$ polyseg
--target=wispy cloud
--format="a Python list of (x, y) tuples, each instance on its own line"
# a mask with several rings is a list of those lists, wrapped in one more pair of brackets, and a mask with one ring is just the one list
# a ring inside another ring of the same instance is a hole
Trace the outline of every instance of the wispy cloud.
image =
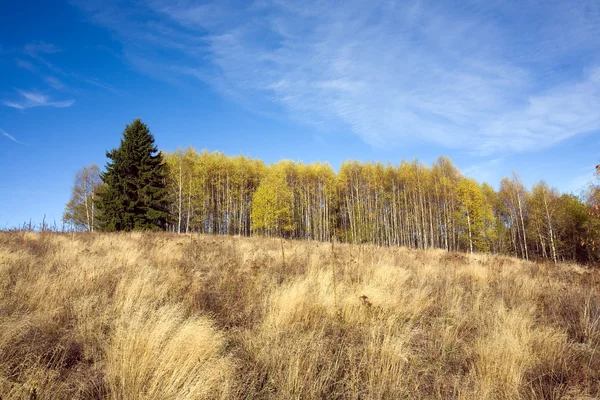
[[(115, 93), (121, 93), (118, 89), (111, 85), (96, 78), (86, 76), (71, 70), (62, 68), (50, 60), (53, 54), (62, 52), (63, 50), (54, 44), (41, 41), (34, 41), (27, 44), (19, 51), (24, 58), (16, 58), (15, 61), (19, 67), (34, 73), (42, 79), (52, 88), (56, 90), (61, 90), (69, 89), (81, 84), (89, 85), (102, 88)], [(60, 106), (60, 104), (66, 104), (66, 102), (55, 102), (54, 106)], [(12, 106), (19, 104), (9, 101)], [(61, 76), (60, 80), (57, 76)], [(70, 91), (77, 91), (75, 89)]]
[(542, 3), (538, 0), (524, 0), (517, 5), (498, 1), (468, 0), (460, 3), (423, 0), (400, 2), (382, 2), (365, 0), (297, 2), (282, 0), (260, 0), (245, 8), (222, 2), (148, 0), (139, 7), (123, 9), (118, 2), (93, 4), (87, 1), (79, 4), (95, 22), (111, 29), (122, 42), (126, 60), (147, 60), (137, 67), (150, 75), (165, 76), (161, 71), (175, 71), (200, 79), (225, 94), (241, 101), (263, 99), (284, 110), (293, 118), (327, 129), (349, 129), (374, 146), (391, 147), (418, 140), (481, 153), (528, 151), (553, 145), (575, 135), (600, 129), (600, 65), (597, 56), (600, 46), (600, 3), (587, 0)]
[(64, 83), (57, 78), (50, 76), (48, 76), (44, 78), (44, 79), (48, 85), (57, 90), (61, 90), (65, 88), (65, 87)]
[(52, 54), (57, 53), (61, 51), (56, 45), (42, 41), (34, 41), (25, 45), (24, 49), (26, 53), (31, 55), (36, 56), (40, 54)]
[(488, 160), (484, 162), (469, 166), (461, 171), (465, 176), (470, 176), (482, 181), (490, 182), (497, 178), (497, 172), (501, 163), (509, 154), (503, 154), (505, 155)]
[(6, 132), (4, 130), (0, 129), (0, 133), (7, 138), (16, 143), (24, 145), (26, 144), (18, 140), (14, 137)]
[[(52, 71), (52, 73), (64, 76), (69, 75), (64, 70), (48, 60), (53, 54), (61, 52), (59, 48), (52, 44), (44, 42), (36, 41), (25, 45), (22, 52), (27, 57), (29, 61), (23, 60), (17, 60), (17, 64), (23, 68), (25, 68), (35, 72), (38, 68), (45, 69)], [(34, 68), (27, 68), (30, 66)]]
[(16, 109), (23, 110), (34, 107), (41, 107), (46, 106), (60, 108), (64, 108), (69, 107), (74, 104), (75, 100), (72, 99), (59, 101), (52, 100), (46, 95), (36, 92), (20, 90), (17, 90), (21, 96), (21, 100), (16, 101), (12, 101), (6, 100), (3, 102), (5, 106), (11, 107)]
[(31, 72), (35, 72), (36, 71), (36, 67), (30, 62), (29, 61), (18, 58), (14, 60), (15, 61), (18, 67), (25, 69)]
[(595, 169), (593, 166), (586, 168), (578, 175), (573, 178), (566, 186), (566, 191), (579, 195), (583, 194), (590, 186), (596, 182), (598, 178), (595, 173)]
[(25, 44), (22, 51), (27, 57), (37, 65), (44, 67), (56, 74), (67, 75), (67, 73), (47, 59), (54, 54), (62, 52), (62, 49), (53, 44), (42, 41), (34, 41), (29, 43)]

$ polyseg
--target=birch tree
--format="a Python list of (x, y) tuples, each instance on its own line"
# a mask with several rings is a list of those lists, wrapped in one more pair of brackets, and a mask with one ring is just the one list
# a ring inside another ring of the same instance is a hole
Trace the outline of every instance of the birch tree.
[(292, 209), (293, 195), (292, 191), (287, 181), (284, 168), (280, 166), (279, 168), (271, 168), (255, 192), (253, 198), (253, 206), (251, 214), (252, 227), (252, 231), (270, 236), (284, 236), (294, 230)]
[(97, 216), (96, 206), (97, 196), (97, 190), (101, 183), (100, 170), (94, 163), (82, 168), (76, 173), (70, 201), (66, 205), (63, 217), (63, 221), (72, 225), (77, 229), (82, 229), (90, 232), (94, 232), (95, 223)]

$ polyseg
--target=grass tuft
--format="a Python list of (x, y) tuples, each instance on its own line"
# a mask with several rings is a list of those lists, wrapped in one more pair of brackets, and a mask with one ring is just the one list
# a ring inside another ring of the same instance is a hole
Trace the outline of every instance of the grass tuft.
[(378, 247), (251, 238), (150, 233), (114, 234), (48, 234), (0, 232), (0, 397), (4, 399), (328, 399), (569, 399), (600, 398), (600, 272), (576, 265), (539, 264), (485, 254), (465, 254)]

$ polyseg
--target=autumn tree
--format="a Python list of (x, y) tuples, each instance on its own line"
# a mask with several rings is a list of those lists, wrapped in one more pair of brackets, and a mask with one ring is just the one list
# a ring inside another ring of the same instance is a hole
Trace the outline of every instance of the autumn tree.
[(532, 192), (529, 200), (530, 218), (530, 222), (529, 226), (530, 230), (529, 238), (536, 238), (536, 247), (539, 255), (543, 258), (548, 258), (552, 259), (554, 263), (558, 262), (556, 246), (555, 218), (558, 195), (557, 191), (551, 188), (544, 182), (542, 181), (532, 187)]
[(258, 187), (253, 197), (253, 205), (251, 214), (252, 226), (252, 230), (269, 236), (280, 235), (285, 235), (294, 229), (292, 218), (292, 208), (293, 194), (286, 179), (284, 167), (280, 166), (275, 166), (270, 169), (265, 177)]
[(589, 210), (589, 217), (586, 226), (588, 232), (587, 237), (586, 244), (588, 251), (588, 255), (591, 261), (600, 261), (600, 164), (596, 166), (596, 173), (595, 182), (591, 183), (587, 192), (586, 199)]
[(457, 187), (457, 194), (459, 206), (460, 225), (464, 227), (462, 236), (469, 244), (469, 250), (472, 254), (475, 249), (481, 251), (485, 251), (489, 250), (489, 244), (488, 240), (489, 236), (486, 231), (486, 225), (489, 229), (492, 217), (490, 204), (486, 203), (484, 195), (481, 188), (477, 182), (471, 179), (464, 178), (459, 183)]
[(301, 219), (303, 226), (304, 238), (325, 241), (331, 238), (332, 232), (332, 227), (335, 223), (333, 215), (333, 211), (337, 198), (335, 173), (329, 164), (316, 163), (311, 165), (302, 165), (299, 172), (299, 184), (298, 188), (300, 193)]
[(488, 209), (489, 219), (485, 221), (486, 225), (485, 230), (485, 235), (489, 243), (489, 250), (493, 253), (510, 253), (510, 243), (506, 240), (509, 236), (509, 232), (508, 228), (502, 219), (502, 203), (498, 192), (496, 192), (492, 186), (484, 182), (481, 186), (482, 192), (485, 198), (484, 203)]
[(169, 203), (170, 218), (167, 229), (177, 232), (246, 235), (253, 233), (302, 239), (328, 241), (333, 236), (345, 242), (418, 248), (439, 248), (451, 251), (490, 251), (530, 259), (539, 259), (591, 261), (599, 258), (600, 218), (593, 218), (598, 203), (596, 186), (592, 187), (586, 199), (562, 195), (542, 182), (527, 190), (516, 175), (502, 180), (498, 191), (486, 183), (480, 184), (463, 176), (447, 157), (441, 157), (430, 167), (417, 161), (403, 161), (398, 165), (352, 161), (344, 162), (337, 173), (327, 164), (307, 164), (285, 160), (267, 167), (261, 161), (242, 156), (231, 157), (219, 152), (197, 151), (192, 148), (167, 154)]
[(93, 233), (97, 217), (96, 205), (98, 188), (101, 183), (100, 170), (96, 164), (91, 164), (82, 168), (76, 173), (70, 201), (66, 205), (63, 217), (64, 222), (72, 225), (77, 229), (83, 229)]
[(515, 173), (513, 179), (503, 178), (501, 181), (499, 195), (503, 204), (502, 211), (503, 218), (505, 222), (510, 229), (511, 236), (511, 240), (515, 255), (528, 260), (529, 259), (528, 250), (528, 245), (525, 222), (527, 213), (526, 208), (527, 203), (526, 198), (527, 193), (526, 190), (519, 180)]
[(600, 218), (600, 164), (595, 166), (596, 172), (596, 183), (592, 183), (588, 189), (587, 197), (587, 201), (591, 208), (591, 213), (596, 217)]
[(196, 181), (194, 171), (194, 163), (196, 160), (197, 154), (194, 149), (188, 147), (185, 151), (180, 148), (172, 153), (164, 154), (164, 160), (168, 170), (167, 177), (167, 188), (170, 207), (170, 215), (175, 222), (171, 224), (173, 230), (180, 234), (183, 231), (187, 233), (190, 228), (190, 222), (192, 215), (192, 195), (194, 184)]

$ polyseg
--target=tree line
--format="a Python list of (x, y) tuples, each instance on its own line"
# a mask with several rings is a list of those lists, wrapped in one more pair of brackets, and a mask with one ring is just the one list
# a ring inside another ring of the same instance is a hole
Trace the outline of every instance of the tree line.
[(450, 251), (490, 252), (537, 260), (593, 262), (600, 260), (600, 185), (591, 185), (585, 195), (562, 194), (542, 181), (527, 189), (516, 175), (501, 180), (498, 191), (489, 185), (463, 176), (447, 157), (440, 157), (431, 167), (415, 161), (403, 161), (398, 165), (349, 161), (343, 163), (337, 172), (327, 163), (306, 164), (285, 160), (269, 165), (246, 156), (230, 156), (217, 152), (198, 151), (192, 148), (168, 153), (158, 152), (148, 128), (138, 119), (126, 127), (120, 147), (106, 153), (110, 161), (102, 174), (96, 166), (86, 167), (77, 174), (71, 200), (65, 210), (65, 220), (82, 230), (114, 230), (159, 229), (180, 233), (251, 235), (325, 241), (334, 240), (351, 243), (367, 243), (384, 246), (403, 246), (422, 249), (438, 248)]

